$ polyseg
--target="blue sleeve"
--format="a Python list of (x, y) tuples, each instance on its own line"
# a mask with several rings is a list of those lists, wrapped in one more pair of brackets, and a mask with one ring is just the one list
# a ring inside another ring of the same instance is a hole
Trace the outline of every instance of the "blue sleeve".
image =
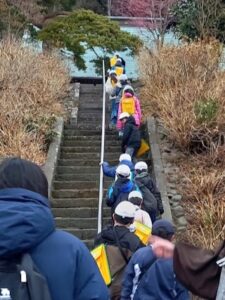
[(116, 167), (114, 166), (112, 167), (108, 164), (110, 163), (104, 162), (103, 163), (102, 168), (103, 166), (103, 171), (104, 175), (110, 177), (115, 178), (116, 172)]
[(122, 285), (121, 300), (126, 300), (131, 299), (131, 295), (133, 295), (136, 289), (141, 277), (151, 265), (155, 262), (156, 258), (153, 252), (151, 247), (147, 246), (136, 251), (131, 258), (125, 270)]
[(109, 207), (113, 206), (114, 201), (115, 203), (114, 194), (114, 190), (112, 185), (108, 190), (107, 192), (106, 201), (107, 206), (111, 206)]
[(109, 295), (107, 286), (106, 286), (97, 266), (97, 265), (92, 256), (86, 247), (82, 242), (79, 248), (79, 252), (74, 253), (75, 257), (76, 257), (75, 264), (76, 271), (74, 281), (74, 291), (73, 300), (82, 300), (86, 299), (93, 300), (109, 300)]

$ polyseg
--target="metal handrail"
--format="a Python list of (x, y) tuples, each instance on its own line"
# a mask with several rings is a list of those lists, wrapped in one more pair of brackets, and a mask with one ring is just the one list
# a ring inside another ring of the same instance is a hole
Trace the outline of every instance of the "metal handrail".
[(104, 176), (103, 171), (102, 164), (104, 160), (104, 156), (105, 140), (105, 120), (106, 102), (105, 83), (105, 65), (104, 58), (102, 63), (103, 69), (103, 99), (102, 118), (102, 127), (101, 146), (101, 150), (100, 169), (100, 174), (99, 193), (98, 214), (98, 233), (100, 233), (102, 229), (102, 212), (103, 194), (103, 178)]

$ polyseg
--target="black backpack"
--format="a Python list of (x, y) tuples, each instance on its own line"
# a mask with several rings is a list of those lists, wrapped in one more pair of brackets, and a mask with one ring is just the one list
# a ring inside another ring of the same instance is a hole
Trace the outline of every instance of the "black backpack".
[(51, 298), (46, 279), (40, 274), (35, 265), (30, 255), (26, 253), (17, 258), (8, 260), (0, 259), (0, 300), (51, 300)]

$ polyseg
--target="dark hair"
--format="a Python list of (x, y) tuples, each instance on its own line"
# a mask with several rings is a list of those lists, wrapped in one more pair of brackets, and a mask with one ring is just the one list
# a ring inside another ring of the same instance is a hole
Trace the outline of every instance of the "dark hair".
[(139, 197), (133, 197), (129, 199), (130, 202), (135, 205), (140, 206), (143, 200)]
[(129, 94), (134, 95), (134, 91), (131, 89), (127, 89), (126, 88), (125, 93), (131, 93)]
[(126, 217), (124, 217), (124, 218), (116, 214), (114, 214), (114, 217), (115, 221), (121, 224), (126, 225), (132, 224), (134, 222), (134, 218)]
[(169, 233), (168, 230), (167, 231), (165, 227), (160, 227), (155, 230), (154, 231), (154, 227), (153, 225), (152, 234), (167, 240), (171, 241), (174, 234), (175, 233)]
[(39, 166), (32, 162), (27, 160), (16, 157), (12, 157), (14, 158), (9, 158), (4, 160), (0, 165), (0, 189), (11, 188), (21, 188), (29, 190), (40, 194), (48, 198), (48, 182), (46, 177), (44, 173)]

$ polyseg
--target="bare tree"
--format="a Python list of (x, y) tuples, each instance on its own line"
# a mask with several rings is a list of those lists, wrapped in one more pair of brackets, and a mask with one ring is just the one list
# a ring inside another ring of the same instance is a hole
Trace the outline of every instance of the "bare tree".
[(165, 34), (173, 19), (171, 12), (171, 8), (178, 0), (126, 0), (120, 1), (116, 0), (112, 1), (112, 10), (115, 15), (131, 17), (135, 17), (131, 24), (141, 27), (145, 28), (150, 31), (157, 46), (158, 47), (163, 46), (164, 42)]

